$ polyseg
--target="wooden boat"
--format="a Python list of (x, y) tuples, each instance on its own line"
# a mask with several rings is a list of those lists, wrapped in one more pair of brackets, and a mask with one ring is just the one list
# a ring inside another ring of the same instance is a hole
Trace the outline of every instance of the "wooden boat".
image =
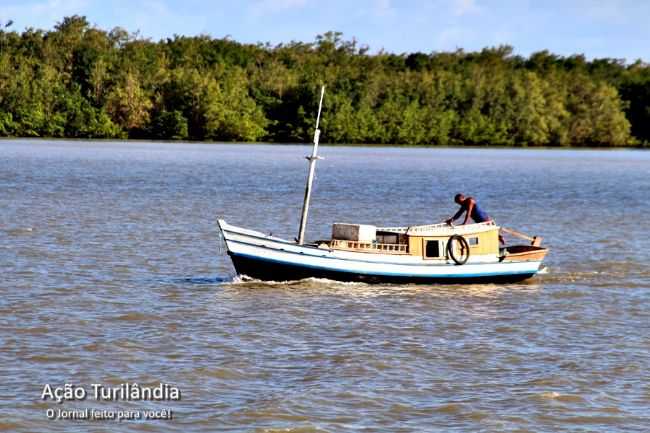
[(289, 241), (231, 225), (219, 219), (219, 225), (235, 268), (238, 274), (262, 280), (285, 281), (312, 277), (348, 281), (407, 283), (438, 283), (517, 282), (533, 276), (540, 270), (548, 249), (531, 245), (520, 245), (499, 249), (499, 227), (491, 222), (452, 227), (442, 224), (408, 227), (376, 228), (376, 240), (331, 239), (301, 245), (296, 242)]
[[(217, 221), (229, 255), (238, 274), (262, 280), (286, 281), (313, 277), (345, 281), (404, 283), (441, 283), (516, 282), (532, 277), (542, 269), (542, 262), (548, 250), (540, 246), (541, 238), (527, 236), (513, 230), (501, 228), (493, 222), (453, 226), (444, 223), (406, 227), (379, 227), (357, 224), (333, 224), (331, 239), (305, 243), (304, 238), (314, 173), (320, 132), (318, 126), (324, 91), (322, 88), (312, 153), (308, 159), (310, 164), (298, 240), (291, 241), (232, 225), (221, 219)], [(499, 235), (504, 232), (528, 240), (531, 244), (517, 245), (500, 248)]]

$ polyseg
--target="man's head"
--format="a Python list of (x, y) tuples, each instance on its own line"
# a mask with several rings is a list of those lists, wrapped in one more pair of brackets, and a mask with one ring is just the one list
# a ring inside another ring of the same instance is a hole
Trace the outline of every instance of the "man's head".
[(455, 195), (454, 200), (456, 203), (460, 205), (461, 204), (465, 201), (465, 196), (461, 193), (459, 193)]

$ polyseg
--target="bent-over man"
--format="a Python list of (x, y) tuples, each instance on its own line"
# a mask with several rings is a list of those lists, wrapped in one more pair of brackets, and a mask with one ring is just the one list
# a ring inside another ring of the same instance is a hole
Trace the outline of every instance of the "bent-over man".
[(451, 224), (455, 220), (459, 218), (462, 214), (466, 212), (465, 219), (464, 217), (463, 225), (467, 224), (469, 218), (471, 217), (474, 222), (479, 223), (492, 221), (490, 217), (479, 206), (475, 199), (471, 197), (465, 197), (461, 192), (454, 197), (455, 202), (460, 205), (460, 208), (455, 215), (446, 221), (447, 224)]

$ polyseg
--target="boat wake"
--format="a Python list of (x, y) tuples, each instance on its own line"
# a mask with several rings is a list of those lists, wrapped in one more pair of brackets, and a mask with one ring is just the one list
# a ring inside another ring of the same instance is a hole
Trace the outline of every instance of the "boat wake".
[(235, 289), (258, 290), (262, 289), (275, 290), (285, 290), (298, 292), (361, 297), (394, 296), (410, 296), (416, 294), (424, 294), (428, 296), (443, 297), (472, 296), (493, 298), (512, 291), (538, 291), (541, 286), (533, 281), (505, 285), (497, 284), (463, 284), (443, 285), (437, 284), (433, 285), (421, 284), (370, 284), (362, 282), (343, 282), (335, 280), (319, 278), (308, 278), (299, 280), (283, 281), (273, 281), (259, 280), (244, 275), (234, 277), (231, 281), (221, 285)]
[(635, 262), (607, 261), (602, 261), (595, 263), (583, 263), (572, 266), (557, 266), (553, 268), (553, 272), (547, 272), (539, 271), (538, 281), (544, 284), (579, 284), (594, 287), (620, 286), (623, 281), (627, 287), (637, 287), (648, 286), (650, 283), (650, 272), (645, 265)]
[(369, 284), (361, 282), (345, 282), (323, 278), (316, 278), (312, 277), (298, 280), (286, 280), (282, 281), (268, 280), (261, 280), (250, 277), (246, 275), (239, 275), (234, 277), (228, 284), (232, 285), (249, 286), (257, 285), (270, 286), (298, 286), (302, 287), (311, 286), (337, 286), (356, 287), (373, 286)]

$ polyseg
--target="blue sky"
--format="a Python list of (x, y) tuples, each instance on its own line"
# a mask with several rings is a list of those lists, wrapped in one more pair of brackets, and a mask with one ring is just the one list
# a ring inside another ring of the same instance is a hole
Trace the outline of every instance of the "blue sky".
[(544, 49), (563, 55), (584, 54), (589, 58), (600, 57), (624, 58), (631, 62), (639, 58), (650, 62), (650, 0), (355, 0), (207, 0), (0, 0), (0, 23), (13, 18), (15, 31), (30, 27), (49, 29), (64, 16), (76, 14), (87, 16), (90, 22), (104, 29), (120, 26), (155, 40), (177, 34), (189, 35), (208, 34), (214, 37), (229, 36), (236, 41), (281, 43), (293, 40), (313, 41), (316, 35), (330, 30), (341, 31), (347, 39), (354, 37), (361, 43), (369, 45), (373, 53), (382, 48), (390, 52), (441, 51), (459, 49), (472, 50), (503, 44), (513, 45), (516, 53), (524, 55)]

